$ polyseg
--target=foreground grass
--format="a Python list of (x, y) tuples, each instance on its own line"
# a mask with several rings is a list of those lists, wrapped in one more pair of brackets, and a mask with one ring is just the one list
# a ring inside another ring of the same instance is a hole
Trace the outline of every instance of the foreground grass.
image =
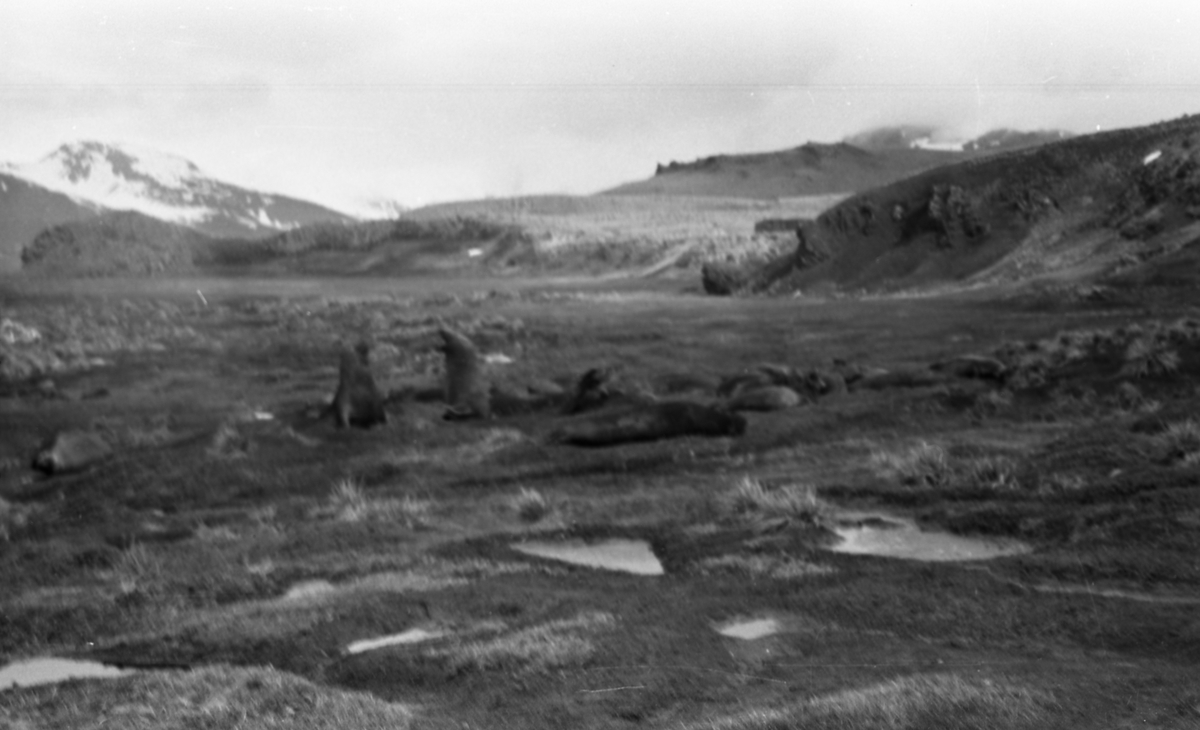
[(365, 729), (394, 730), (412, 727), (413, 713), (409, 708), (362, 694), (318, 686), (306, 680), (268, 668), (215, 666), (193, 671), (141, 673), (119, 679), (74, 681), (62, 685), (28, 688), (0, 693), (0, 719), (11, 728), (53, 728), (69, 730), (112, 726), (132, 730), (168, 728), (241, 728), (245, 730), (265, 730), (288, 728), (303, 730)]
[[(704, 708), (707, 727), (1070, 727), (1056, 707), (1068, 706), (1081, 727), (1167, 716), (1164, 727), (1187, 727), (1189, 707), (1171, 705), (1200, 659), (1200, 630), (1188, 599), (1200, 590), (1196, 364), (1200, 359), (1190, 337), (1171, 339), (1169, 350), (1104, 343), (1056, 330), (1114, 332), (1141, 314), (1116, 308), (1046, 313), (1019, 305), (969, 301), (825, 302), (709, 299), (657, 293), (433, 292), (423, 299), (388, 290), (378, 297), (211, 298), (208, 304), (87, 307), (88, 298), (50, 311), (22, 302), (13, 316), (64, 336), (81, 336), (90, 316), (115, 320), (110, 365), (51, 372), (61, 397), (15, 386), (0, 402), (0, 457), (16, 466), (0, 473), (0, 658), (61, 653), (212, 668), (0, 695), (13, 725), (83, 727), (86, 715), (122, 728), (160, 711), (164, 726), (238, 726), (234, 716), (266, 724), (327, 702), (309, 721), (368, 727), (376, 720), (338, 709), (341, 700), (385, 713), (418, 703), (432, 724), (521, 727), (675, 727)], [(705, 399), (721, 376), (763, 363), (826, 368), (834, 356), (883, 367), (912, 367), (1019, 336), (1017, 382), (855, 392), (778, 413), (754, 413), (742, 438), (686, 438), (601, 449), (571, 449), (544, 438), (561, 417), (552, 411), (475, 423), (445, 423), (436, 396), (440, 364), (429, 337), (444, 322), (470, 333), (484, 351), (506, 356), (488, 372), (513, 392), (545, 380), (567, 387), (588, 367), (618, 366), (624, 378), (663, 397)], [(838, 513), (887, 512), (953, 532), (1022, 539), (1034, 552), (981, 565), (930, 565), (826, 552)], [(336, 387), (336, 347), (351, 334), (373, 337), (372, 366), (395, 418), (379, 429), (339, 431), (313, 419)], [(509, 549), (514, 539), (641, 539), (652, 545), (667, 574), (651, 578), (525, 559)], [(119, 445), (117, 457), (81, 475), (32, 480), (22, 458), (48, 431), (91, 423)], [(786, 630), (758, 641), (730, 640), (712, 628), (732, 616), (777, 616)], [(1088, 700), (1089, 682), (1120, 686), (1118, 664), (1139, 667), (1137, 701)], [(349, 643), (413, 630), (436, 628), (439, 639), (345, 656)], [(941, 661), (1005, 666), (1006, 677), (946, 673)]]
[(856, 728), (887, 730), (1011, 730), (1046, 727), (1056, 704), (1051, 695), (1003, 680), (969, 679), (956, 674), (913, 675), (871, 686), (824, 695), (783, 708), (750, 710), (716, 720), (690, 725), (688, 730), (782, 730), (789, 729), (836, 730)]

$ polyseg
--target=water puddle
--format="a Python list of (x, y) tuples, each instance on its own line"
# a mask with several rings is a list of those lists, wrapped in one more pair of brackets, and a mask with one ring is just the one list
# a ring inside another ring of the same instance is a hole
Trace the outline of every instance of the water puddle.
[(842, 541), (828, 548), (833, 552), (860, 555), (871, 555), (932, 562), (964, 561), (983, 560), (1025, 553), (1030, 547), (1015, 541), (1005, 541), (955, 535), (950, 533), (921, 531), (913, 522), (892, 517), (875, 517), (856, 524), (843, 524), (833, 529)]
[(0, 668), (0, 692), (17, 686), (26, 687), (59, 682), (75, 678), (113, 678), (128, 675), (130, 671), (92, 661), (85, 661), (46, 657), (14, 662)]
[(333, 592), (335, 588), (332, 584), (325, 580), (315, 580), (305, 581), (292, 585), (283, 596), (283, 600), (292, 601), (297, 601), (322, 595)]
[(725, 636), (745, 640), (752, 640), (779, 633), (782, 629), (779, 622), (772, 618), (762, 618), (758, 619), (742, 620), (727, 623), (715, 628), (719, 633)]
[(662, 575), (665, 571), (647, 541), (616, 538), (593, 543), (586, 543), (581, 540), (573, 540), (553, 542), (533, 541), (511, 544), (513, 549), (526, 554), (591, 567), (642, 575)]
[(345, 654), (356, 654), (391, 646), (417, 643), (446, 636), (444, 632), (419, 628), (413, 628), (401, 633), (367, 640), (356, 641), (347, 646)]
[(1061, 584), (1057, 585), (1045, 584), (1022, 584), (1038, 592), (1079, 595), (1095, 598), (1118, 599), (1149, 603), (1176, 605), (1193, 605), (1200, 604), (1200, 597), (1157, 595), (1116, 589), (1098, 588), (1082, 585)]

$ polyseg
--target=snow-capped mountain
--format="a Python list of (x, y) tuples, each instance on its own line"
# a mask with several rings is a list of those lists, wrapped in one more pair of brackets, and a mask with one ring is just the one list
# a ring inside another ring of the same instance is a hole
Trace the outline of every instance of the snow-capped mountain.
[(39, 161), (23, 165), (7, 164), (0, 167), (1, 172), (64, 195), (81, 204), (100, 210), (133, 210), (158, 219), (188, 226), (212, 235), (223, 236), (263, 235), (318, 221), (351, 221), (351, 217), (320, 205), (293, 198), (246, 189), (208, 177), (194, 164), (180, 157), (122, 144), (83, 141), (63, 145)]

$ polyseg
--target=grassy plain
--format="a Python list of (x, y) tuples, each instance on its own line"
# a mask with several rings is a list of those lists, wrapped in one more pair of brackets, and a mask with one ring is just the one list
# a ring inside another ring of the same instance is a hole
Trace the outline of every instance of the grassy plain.
[[(367, 727), (962, 728), (1195, 727), (1200, 724), (1200, 433), (1200, 357), (1189, 290), (1116, 289), (1101, 302), (1030, 290), (915, 298), (837, 299), (705, 298), (669, 278), (547, 288), (477, 281), (277, 280), (258, 281), (90, 282), (78, 287), (4, 285), (2, 315), (42, 333), (27, 357), (83, 364), (39, 380), (9, 382), (0, 397), (0, 662), (36, 655), (83, 656), (147, 669), (130, 676), (0, 692), (0, 724), (15, 727)], [(555, 444), (545, 438), (562, 419), (552, 411), (467, 423), (445, 423), (432, 392), (441, 372), (433, 334), (445, 322), (471, 335), (482, 351), (512, 358), (489, 373), (511, 389), (546, 379), (569, 383), (587, 368), (608, 365), (660, 397), (712, 398), (718, 378), (764, 362), (826, 368), (834, 358), (900, 371), (958, 355), (1003, 352), (1018, 372), (1004, 386), (959, 378), (928, 387), (856, 391), (781, 412), (754, 413), (740, 438), (687, 438), (590, 450)], [(836, 519), (884, 511), (955, 533), (1024, 540), (1033, 551), (986, 562), (924, 563), (829, 552)], [(344, 432), (314, 417), (336, 389), (338, 343), (364, 337), (374, 343), (373, 371), (391, 400), (388, 426)], [(666, 568), (662, 576), (629, 575), (556, 563), (512, 550), (516, 541), (561, 537), (646, 539)], [(95, 427), (117, 445), (117, 455), (81, 474), (39, 478), (26, 467), (41, 438), (65, 427)], [(776, 618), (782, 632), (750, 641), (721, 636), (714, 628), (732, 619)], [(441, 637), (352, 654), (349, 643), (416, 628)]]

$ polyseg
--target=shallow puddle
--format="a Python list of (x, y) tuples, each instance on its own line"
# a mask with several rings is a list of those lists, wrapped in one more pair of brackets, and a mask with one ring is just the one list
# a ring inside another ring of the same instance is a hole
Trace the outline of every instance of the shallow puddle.
[(112, 678), (127, 675), (130, 671), (97, 662), (45, 657), (14, 662), (0, 668), (0, 692), (16, 686), (25, 687), (59, 682), (75, 678)]
[(526, 554), (591, 567), (642, 575), (662, 575), (665, 571), (647, 541), (616, 538), (593, 543), (586, 543), (580, 539), (556, 542), (533, 541), (511, 544), (513, 549)]
[(1056, 584), (1019, 584), (1040, 592), (1077, 595), (1082, 595), (1094, 598), (1118, 599), (1149, 603), (1180, 605), (1195, 605), (1200, 604), (1200, 597), (1159, 595), (1116, 589), (1096, 588), (1084, 585)]
[(781, 627), (778, 621), (772, 618), (761, 618), (731, 622), (717, 627), (718, 633), (728, 637), (746, 640), (753, 640), (781, 632)]
[(829, 548), (833, 552), (861, 555), (872, 555), (931, 562), (983, 560), (1029, 552), (1028, 546), (1015, 541), (1001, 541), (955, 535), (950, 533), (922, 531), (913, 523), (892, 518), (878, 518), (867, 524), (834, 527), (834, 531), (842, 540)]
[(444, 632), (419, 628), (413, 628), (401, 633), (372, 639), (353, 642), (345, 650), (346, 654), (355, 654), (391, 646), (416, 643), (446, 636)]
[(298, 583), (291, 586), (283, 596), (283, 600), (296, 601), (314, 597), (333, 592), (335, 588), (332, 584), (325, 580), (318, 579)]

